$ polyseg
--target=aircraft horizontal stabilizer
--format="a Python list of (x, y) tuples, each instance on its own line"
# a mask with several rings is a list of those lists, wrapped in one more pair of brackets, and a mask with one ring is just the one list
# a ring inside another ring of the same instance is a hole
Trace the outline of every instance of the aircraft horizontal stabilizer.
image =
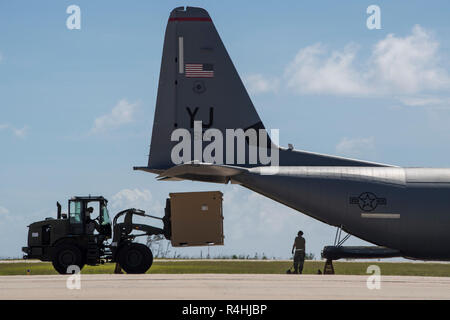
[(220, 183), (229, 183), (230, 177), (244, 173), (248, 171), (247, 169), (240, 167), (224, 165), (218, 165), (209, 163), (193, 162), (183, 164), (172, 167), (164, 171), (158, 176), (158, 180), (172, 181), (187, 180), (193, 180)]
[(158, 181), (182, 181), (185, 179), (173, 177), (157, 177)]

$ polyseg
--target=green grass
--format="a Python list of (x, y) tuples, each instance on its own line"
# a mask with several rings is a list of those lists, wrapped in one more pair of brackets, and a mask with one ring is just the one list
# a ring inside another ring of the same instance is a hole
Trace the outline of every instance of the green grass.
[[(209, 261), (192, 261), (188, 260), (184, 261), (160, 261), (156, 260), (152, 266), (148, 273), (172, 274), (197, 273), (256, 274), (284, 274), (291, 265), (291, 263), (286, 261), (239, 261), (231, 260)], [(426, 276), (450, 276), (450, 264), (430, 263), (391, 263), (372, 261), (374, 262), (345, 262), (338, 261), (333, 263), (336, 274), (367, 275), (366, 271), (368, 266), (374, 264), (380, 267), (382, 275), (403, 275)], [(29, 268), (31, 275), (44, 275), (57, 274), (50, 263), (0, 263), (0, 275), (26, 275)], [(82, 271), (83, 274), (92, 274), (113, 273), (114, 268), (114, 264), (107, 264), (98, 266), (86, 266)], [(324, 262), (320, 261), (305, 261), (304, 274), (316, 274), (318, 269), (323, 270)]]

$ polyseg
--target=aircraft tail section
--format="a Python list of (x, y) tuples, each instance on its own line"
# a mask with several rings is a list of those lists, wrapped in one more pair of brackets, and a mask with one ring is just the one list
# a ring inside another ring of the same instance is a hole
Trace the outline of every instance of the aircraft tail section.
[[(256, 149), (263, 148), (267, 149), (267, 155), (277, 152), (279, 156), (276, 165), (319, 165), (378, 166), (379, 164), (280, 148), (266, 136), (266, 142), (258, 133), (266, 131), (207, 11), (201, 8), (187, 7), (178, 7), (171, 12), (166, 29), (151, 142), (149, 159), (147, 167), (134, 168), (155, 173), (160, 173), (174, 166), (195, 160), (201, 162), (248, 167), (271, 165), (262, 160), (258, 152), (254, 158), (252, 152)], [(190, 136), (190, 148), (179, 147), (186, 133)], [(227, 148), (227, 132), (234, 132), (232, 149)], [(244, 137), (244, 156), (239, 155), (239, 137)], [(208, 158), (205, 154), (211, 141), (215, 143), (214, 147)], [(256, 134), (256, 138), (249, 133), (252, 129)]]
[(226, 129), (257, 127), (262, 127), (261, 121), (227, 52), (208, 13), (203, 8), (181, 7), (173, 10), (170, 16), (166, 30), (154, 122), (148, 167), (162, 169), (173, 166), (170, 151), (178, 142), (171, 142), (171, 135), (174, 130), (182, 128), (188, 130), (193, 136), (194, 121), (202, 121), (202, 132), (210, 128), (215, 128), (224, 133)]

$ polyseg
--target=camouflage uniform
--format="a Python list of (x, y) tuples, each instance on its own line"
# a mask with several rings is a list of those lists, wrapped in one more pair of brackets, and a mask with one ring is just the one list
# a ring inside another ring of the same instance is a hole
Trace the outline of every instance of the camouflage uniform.
[(294, 273), (302, 273), (304, 264), (305, 256), (305, 239), (301, 236), (297, 236), (295, 239), (294, 245), (295, 249), (294, 260)]
[(86, 224), (86, 232), (88, 235), (92, 235), (97, 228), (97, 224), (96, 221), (89, 218), (89, 219)]

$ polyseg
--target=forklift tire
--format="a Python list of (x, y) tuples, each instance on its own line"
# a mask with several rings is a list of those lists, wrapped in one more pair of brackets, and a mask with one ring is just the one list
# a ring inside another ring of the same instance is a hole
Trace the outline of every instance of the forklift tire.
[(151, 266), (153, 262), (153, 256), (151, 250), (145, 245), (138, 243), (132, 243), (121, 248), (118, 254), (118, 261), (121, 267), (126, 273), (131, 274), (142, 274), (146, 272)]
[(53, 266), (56, 271), (61, 274), (67, 274), (69, 266), (75, 265), (79, 267), (80, 271), (84, 266), (84, 260), (82, 254), (80, 250), (77, 246), (69, 244), (62, 244), (54, 248), (53, 254), (52, 261)]

